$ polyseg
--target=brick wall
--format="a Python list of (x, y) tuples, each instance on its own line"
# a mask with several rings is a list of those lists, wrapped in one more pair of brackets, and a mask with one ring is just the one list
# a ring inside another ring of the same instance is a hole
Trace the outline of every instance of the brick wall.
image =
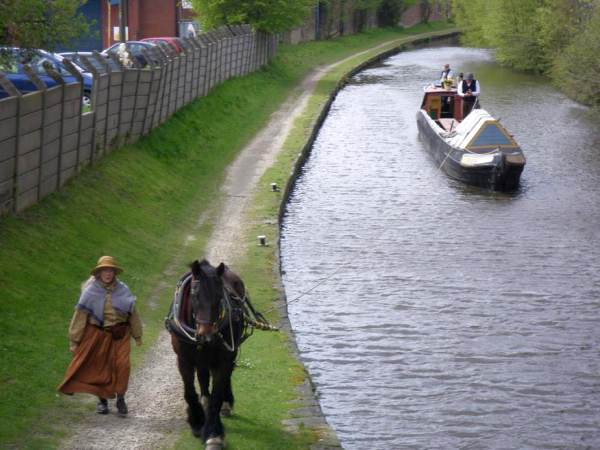
[[(418, 3), (405, 11), (402, 15), (400, 22), (401, 25), (406, 28), (411, 27), (423, 21), (423, 15), (421, 7)], [(444, 14), (443, 6), (436, 4), (431, 7), (431, 12), (428, 19), (430, 21), (434, 21), (443, 20), (446, 18)]]
[(131, 7), (135, 6), (139, 15), (139, 27), (135, 39), (139, 39), (158, 36), (177, 36), (177, 31), (176, 27), (177, 23), (175, 1), (173, 0), (145, 0), (142, 2), (139, 0), (131, 3)]

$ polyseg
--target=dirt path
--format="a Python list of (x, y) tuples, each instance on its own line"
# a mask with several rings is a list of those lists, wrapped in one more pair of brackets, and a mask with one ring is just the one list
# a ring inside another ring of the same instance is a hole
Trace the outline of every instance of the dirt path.
[[(97, 415), (91, 411), (87, 419), (74, 427), (76, 433), (60, 447), (67, 449), (152, 449), (169, 447), (182, 431), (187, 428), (182, 384), (176, 369), (176, 359), (170, 345), (170, 336), (163, 329), (154, 345), (147, 352), (144, 362), (131, 377), (127, 398), (130, 412), (128, 418), (120, 418), (115, 413), (114, 403), (110, 401), (111, 413), (107, 416)], [(207, 245), (206, 256), (213, 263), (224, 261), (234, 266), (245, 248), (243, 243), (245, 216), (254, 191), (258, 188), (270, 189), (270, 186), (258, 186), (258, 182), (267, 168), (271, 166), (279, 152), (295, 120), (303, 111), (319, 79), (330, 70), (352, 58), (390, 44), (393, 40), (353, 55), (334, 64), (313, 70), (292, 93), (278, 111), (272, 115), (268, 124), (243, 150), (228, 169), (223, 189), (223, 202), (215, 224), (214, 231)], [(183, 262), (175, 259), (165, 273), (166, 279), (173, 279)], [(154, 302), (159, 293), (168, 286), (158, 285), (149, 301)], [(321, 411), (315, 407), (311, 413), (316, 420)], [(311, 389), (304, 389), (302, 396), (311, 396)], [(186, 245), (194, 236), (190, 235), (182, 245)], [(199, 218), (199, 224), (206, 220), (204, 216)]]

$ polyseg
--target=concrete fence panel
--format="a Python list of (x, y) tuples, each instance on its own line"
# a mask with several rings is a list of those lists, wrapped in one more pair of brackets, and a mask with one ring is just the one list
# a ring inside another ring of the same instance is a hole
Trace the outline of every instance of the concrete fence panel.
[(176, 99), (176, 95), (177, 77), (178, 67), (173, 57), (169, 54), (168, 56), (167, 73), (165, 88), (165, 102), (163, 102), (163, 107), (161, 113), (161, 123), (165, 121), (169, 118), (175, 107)]
[(16, 163), (18, 135), (19, 97), (11, 97), (0, 100), (0, 215), (9, 214), (13, 209), (15, 183), (14, 183)]
[(92, 91), (92, 102), (94, 110), (94, 124), (93, 128), (94, 140), (94, 144), (92, 148), (91, 163), (98, 159), (102, 156), (107, 145), (106, 135), (108, 114), (110, 79), (110, 74), (104, 73), (94, 76)]
[[(21, 211), (39, 200), (38, 190), (40, 175), (40, 163), (42, 143), (43, 115), (43, 108), (45, 91), (37, 91), (20, 97), (19, 116), (18, 115), (19, 126), (18, 147), (16, 165), (16, 178), (15, 211)], [(64, 86), (60, 85), (53, 88), (62, 92)]]
[(123, 72), (120, 103), (120, 115), (118, 133), (118, 142), (120, 143), (129, 142), (128, 138), (132, 127), (137, 91), (139, 84), (139, 77), (141, 69), (125, 69)]
[(211, 33), (207, 33), (207, 37), (209, 40), (210, 50), (209, 67), (208, 65), (209, 77), (209, 81), (207, 94), (216, 85), (217, 67), (218, 62), (217, 59), (218, 48), (217, 45), (217, 41)]
[(93, 163), (92, 156), (93, 155), (95, 131), (94, 127), (95, 121), (95, 111), (87, 111), (82, 114), (81, 119), (79, 151), (78, 171), (79, 171), (86, 166)]
[(225, 65), (225, 49), (226, 41), (221, 34), (220, 30), (215, 30), (215, 36), (217, 47), (216, 72), (215, 84), (220, 84), (224, 81)]
[(169, 103), (168, 107), (167, 118), (174, 114), (177, 109), (177, 101), (179, 90), (180, 78), (179, 80), (180, 73), (181, 59), (177, 57), (172, 57), (172, 61), (171, 65), (172, 69), (171, 76), (171, 81), (169, 87)]
[(39, 164), (41, 168), (38, 189), (38, 198), (40, 199), (48, 195), (58, 189), (59, 183), (58, 173), (59, 171), (63, 136), (64, 132), (70, 130), (65, 129), (63, 117), (64, 113), (64, 90), (63, 86), (57, 86), (45, 91), (44, 108), (44, 116), (42, 126), (42, 145), (43, 151), (40, 155), (40, 159)]
[(158, 126), (163, 121), (163, 108), (168, 105), (167, 88), (170, 68), (169, 59), (165, 53), (161, 52), (157, 50), (157, 54), (160, 54), (161, 60), (159, 82), (158, 91), (158, 95), (153, 118), (152, 128)]
[(77, 173), (78, 169), (81, 114), (81, 86), (78, 82), (64, 85), (62, 124), (62, 137), (61, 146), (59, 154), (60, 167), (58, 183), (58, 189), (69, 179)]
[(191, 39), (190, 41), (194, 48), (194, 58), (195, 62), (194, 67), (193, 90), (193, 95), (192, 100), (199, 97), (203, 95), (203, 81), (205, 74), (205, 65), (203, 65), (203, 59), (205, 55), (205, 50), (197, 39)]
[(225, 79), (229, 79), (233, 77), (234, 55), (234, 37), (231, 32), (227, 27), (224, 27), (223, 32), (225, 36), (226, 48), (225, 54), (226, 58), (225, 69)]
[(185, 55), (187, 63), (186, 66), (184, 87), (185, 85), (184, 96), (184, 104), (186, 105), (192, 101), (193, 99), (197, 97), (197, 80), (199, 73), (199, 60), (197, 48), (187, 39), (183, 39)]
[(233, 67), (233, 71), (232, 75), (238, 78), (241, 74), (241, 68), (242, 64), (241, 63), (242, 50), (243, 36), (240, 28), (241, 27), (237, 26), (233, 28), (232, 32), (234, 35), (234, 47), (233, 60), (234, 62)]
[(206, 47), (206, 62), (205, 77), (204, 95), (207, 95), (211, 88), (212, 79), (213, 61), (213, 54), (214, 50), (212, 41), (207, 34), (202, 34), (199, 39)]
[(119, 71), (117, 72), (111, 72), (109, 78), (108, 106), (106, 128), (106, 141), (105, 152), (109, 152), (120, 145), (118, 140), (121, 120), (121, 103), (123, 84), (124, 72)]
[(146, 111), (142, 130), (142, 134), (147, 134), (155, 125), (155, 117), (158, 105), (159, 105), (159, 96), (161, 85), (161, 79), (163, 71), (162, 65), (158, 66), (154, 66), (151, 70), (151, 80), (149, 88), (148, 106)]
[[(21, 211), (59, 189), (86, 166), (94, 163), (107, 153), (126, 143), (133, 143), (166, 120), (180, 108), (207, 93), (218, 84), (230, 78), (243, 75), (264, 66), (277, 52), (277, 39), (273, 36), (254, 32), (249, 25), (223, 27), (183, 41), (184, 50), (178, 54), (170, 46), (157, 46), (147, 53), (152, 56), (150, 66), (141, 69), (134, 60), (130, 66), (114, 57), (107, 59), (98, 54), (83, 59), (85, 67), (94, 77), (91, 100), (92, 110), (83, 110), (81, 98), (82, 86), (80, 82), (66, 84), (57, 78), (58, 85), (48, 89), (39, 83), (39, 91), (22, 95), (10, 86), (6, 87), (12, 96), (0, 100), (0, 216)], [(0, 77), (4, 88), (5, 78)]]
[(133, 113), (132, 122), (128, 138), (128, 142), (135, 143), (143, 133), (146, 117), (149, 111), (150, 93), (153, 77), (153, 70), (150, 68), (145, 68), (140, 70), (139, 70)]
[(177, 57), (179, 64), (179, 68), (177, 88), (177, 93), (176, 98), (177, 98), (175, 110), (172, 112), (174, 113), (178, 110), (185, 105), (185, 92), (189, 87), (186, 86), (187, 73), (188, 67), (188, 58), (186, 54), (180, 53)]
[(196, 39), (196, 43), (200, 49), (200, 70), (198, 82), (198, 92), (199, 96), (205, 96), (208, 92), (208, 85), (209, 79), (208, 72), (209, 54), (209, 50), (208, 43), (201, 39)]

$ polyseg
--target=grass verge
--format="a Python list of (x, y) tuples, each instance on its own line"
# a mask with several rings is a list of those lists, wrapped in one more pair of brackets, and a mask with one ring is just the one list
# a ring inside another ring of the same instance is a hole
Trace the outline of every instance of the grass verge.
[[(178, 254), (182, 261), (200, 255), (211, 230), (210, 216), (219, 203), (218, 193), (225, 169), (243, 146), (265, 123), (294, 87), (311, 68), (338, 60), (386, 41), (409, 35), (444, 28), (441, 23), (405, 31), (377, 30), (337, 40), (282, 47), (276, 59), (265, 69), (243, 78), (231, 80), (181, 110), (166, 123), (136, 144), (115, 151), (67, 185), (64, 189), (18, 216), (0, 219), (0, 321), (4, 334), (0, 348), (0, 446), (7, 448), (53, 448), (68, 431), (68, 425), (91, 411), (89, 402), (58, 396), (55, 390), (70, 359), (67, 349), (67, 327), (82, 282), (99, 256), (107, 254), (115, 255), (125, 269), (122, 277), (138, 296), (140, 312), (145, 323), (146, 347), (154, 341), (160, 329), (178, 273), (165, 280), (164, 270)], [(280, 422), (290, 408), (286, 402), (294, 397), (293, 386), (304, 377), (301, 366), (288, 354), (283, 334), (256, 334), (243, 350), (242, 367), (238, 372), (239, 416), (252, 419), (233, 421), (229, 426), (232, 448), (303, 448), (315, 438), (308, 433), (291, 436), (282, 431)], [(251, 253), (241, 270), (260, 308), (279, 298), (273, 265), (277, 254)], [(191, 245), (184, 245), (191, 229), (197, 238)], [(134, 351), (134, 365), (143, 355), (143, 349)], [(288, 173), (282, 167), (279, 178), (284, 182)], [(209, 218), (199, 223), (198, 219), (204, 212)], [(291, 445), (282, 447), (280, 438)], [(160, 289), (161, 281), (168, 287)]]

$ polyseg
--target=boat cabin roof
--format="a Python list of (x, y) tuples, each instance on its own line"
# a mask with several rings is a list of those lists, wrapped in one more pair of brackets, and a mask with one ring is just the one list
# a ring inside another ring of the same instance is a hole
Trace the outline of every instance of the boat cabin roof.
[(485, 110), (478, 108), (472, 110), (466, 117), (462, 118), (462, 98), (457, 94), (457, 89), (452, 87), (444, 88), (440, 86), (431, 85), (424, 88), (424, 95), (421, 108), (430, 119), (446, 132), (445, 137), (451, 145), (478, 153), (482, 153), (501, 148), (519, 148), (518, 144), (502, 125)]
[(431, 84), (431, 85), (425, 87), (424, 90), (425, 93), (443, 94), (448, 95), (456, 94), (457, 92), (457, 88), (455, 87), (445, 88), (441, 86)]
[(450, 138), (449, 143), (454, 146), (477, 152), (492, 150), (498, 148), (520, 148), (515, 140), (506, 130), (503, 126), (486, 111), (482, 109), (474, 109), (467, 116), (455, 129), (456, 134)]

